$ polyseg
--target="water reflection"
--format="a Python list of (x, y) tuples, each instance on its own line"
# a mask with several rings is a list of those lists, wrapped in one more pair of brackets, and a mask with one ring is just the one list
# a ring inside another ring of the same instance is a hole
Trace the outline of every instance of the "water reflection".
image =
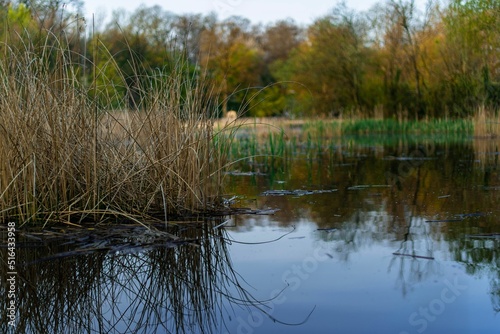
[[(32, 243), (29, 239), (18, 242), (17, 255), (17, 285), (18, 322), (15, 333), (167, 333), (219, 332), (224, 326), (219, 315), (230, 304), (255, 305), (259, 304), (240, 284), (238, 275), (232, 270), (223, 229), (215, 228), (222, 221), (213, 221), (202, 225), (184, 226), (177, 234), (179, 238), (191, 241), (180, 246), (166, 245), (156, 245), (151, 249), (129, 247), (115, 252), (86, 252), (78, 256), (73, 247), (69, 247), (67, 241), (61, 241), (31, 248)], [(6, 300), (6, 266), (2, 266), (1, 277), (2, 281), (1, 300)], [(6, 311), (2, 306), (1, 332), (8, 333)], [(6, 252), (3, 248), (1, 253), (4, 261)]]
[[(499, 325), (497, 313), (500, 309), (500, 231), (498, 202), (500, 196), (499, 143), (492, 141), (441, 142), (400, 140), (388, 143), (339, 143), (326, 150), (267, 165), (254, 159), (238, 166), (240, 172), (227, 175), (227, 197), (235, 197), (237, 207), (255, 209), (280, 209), (272, 215), (236, 215), (226, 224), (221, 220), (181, 225), (175, 233), (184, 244), (150, 243), (145, 247), (113, 249), (112, 253), (99, 251), (72, 253), (74, 245), (62, 240), (39, 247), (32, 239), (22, 240), (18, 247), (18, 300), (19, 310), (17, 333), (247, 333), (332, 333), (364, 333), (376, 331), (386, 333), (496, 333)], [(6, 300), (6, 268), (4, 264), (1, 269), (0, 299)], [(2, 307), (0, 332), (7, 332), (6, 310)], [(2, 262), (6, 261), (5, 249), (1, 249)]]
[[(435, 144), (426, 142), (407, 143), (403, 141), (395, 146), (340, 146), (333, 153), (318, 156), (310, 168), (308, 159), (299, 156), (286, 164), (288, 169), (284, 172), (269, 168), (266, 175), (238, 176), (227, 175), (229, 185), (227, 193), (241, 198), (241, 206), (251, 206), (259, 208), (279, 208), (275, 222), (284, 226), (298, 217), (306, 217), (317, 223), (319, 227), (327, 227), (343, 221), (345, 216), (353, 216), (359, 211), (377, 210), (382, 204), (395, 229), (405, 232), (408, 217), (424, 217), (428, 219), (447, 219), (455, 215), (479, 212), (488, 213), (484, 218), (491, 222), (498, 211), (497, 205), (500, 193), (499, 152), (500, 146), (490, 141), (488, 146), (478, 146), (477, 142)], [(337, 189), (336, 193), (330, 196), (321, 194), (312, 198), (297, 196), (260, 196), (270, 189), (275, 190), (294, 190)], [(244, 162), (238, 167), (242, 170), (251, 170), (255, 167), (252, 161), (246, 166)], [(312, 169), (313, 173), (312, 178), (308, 175)]]
[[(312, 161), (298, 157), (288, 164), (286, 173), (265, 176), (230, 178), (232, 180), (230, 194), (245, 194), (241, 206), (253, 205), (257, 208), (281, 208), (273, 217), (235, 218), (234, 233), (255, 233), (300, 224), (307, 226), (306, 239), (315, 245), (321, 244), (321, 250), (339, 264), (344, 262), (349, 268), (359, 265), (361, 256), (384, 267), (403, 299), (396, 303), (402, 305), (416, 298), (416, 293), (428, 296), (428, 302), (435, 300), (428, 285), (441, 282), (444, 290), (449, 284), (463, 287), (460, 272), (481, 281), (486, 280), (489, 285), (484, 293), (467, 299), (490, 295), (491, 303), (480, 304), (464, 299), (472, 307), (482, 310), (484, 318), (484, 306), (489, 306), (490, 310), (498, 313), (500, 304), (500, 282), (499, 253), (500, 231), (498, 202), (500, 196), (499, 143), (494, 141), (468, 141), (460, 143), (402, 142), (397, 145), (340, 146), (333, 152), (326, 153)], [(483, 332), (495, 332), (499, 325), (495, 318), (488, 318)], [(301, 195), (305, 190), (336, 188), (337, 192)], [(268, 196), (269, 189), (283, 190), (284, 196)], [(419, 308), (418, 304), (404, 314), (397, 314), (405, 319)], [(419, 332), (419, 328), (403, 323), (401, 328), (410, 327), (406, 332)], [(314, 252), (315, 246), (303, 247), (305, 254)], [(360, 269), (359, 275), (371, 277), (369, 270)], [(327, 301), (328, 309), (336, 309), (336, 303)], [(465, 284), (471, 289), (480, 289), (469, 281)], [(456, 332), (465, 333), (472, 331), (458, 327)], [(467, 311), (458, 317), (469, 317), (471, 312)], [(294, 241), (280, 247), (294, 247)], [(448, 323), (442, 329), (455, 330)], [(364, 332), (347, 327), (350, 332)], [(439, 299), (435, 305), (445, 303)], [(245, 164), (239, 167), (245, 171)], [(326, 302), (320, 298), (317, 303)]]

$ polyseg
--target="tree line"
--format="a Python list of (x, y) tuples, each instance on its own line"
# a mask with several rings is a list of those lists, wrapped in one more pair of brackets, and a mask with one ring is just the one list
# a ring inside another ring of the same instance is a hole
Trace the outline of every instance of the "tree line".
[(430, 1), (424, 10), (417, 8), (413, 0), (388, 0), (377, 4), (365, 12), (356, 11), (341, 3), (306, 27), (289, 19), (266, 24), (252, 24), (248, 19), (237, 17), (219, 20), (215, 14), (196, 14), (176, 15), (158, 6), (148, 7), (143, 6), (130, 13), (123, 10), (114, 11), (108, 24), (99, 23), (99, 16), (87, 23), (82, 14), (83, 3), (78, 0), (26, 0), (14, 2), (0, 1), (0, 12), (2, 47), (19, 47), (51, 57), (51, 48), (64, 46), (67, 50), (67, 56), (75, 66), (75, 76), (84, 84), (95, 85), (94, 95), (114, 107), (140, 108), (142, 92), (157, 72), (181, 71), (213, 83), (210, 93), (218, 98), (221, 116), (229, 110), (238, 110), (252, 116), (334, 116), (355, 114), (363, 116), (406, 117), (416, 119), (431, 117), (466, 117), (472, 115), (479, 105), (496, 110), (500, 108), (500, 2), (496, 0), (451, 0), (445, 5)]

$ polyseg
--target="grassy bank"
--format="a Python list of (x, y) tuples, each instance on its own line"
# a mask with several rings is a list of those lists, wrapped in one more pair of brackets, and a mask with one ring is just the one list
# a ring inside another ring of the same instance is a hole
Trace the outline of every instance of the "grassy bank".
[[(0, 65), (0, 179), (0, 221), (17, 221), (23, 224), (35, 222), (42, 224), (57, 222), (77, 224), (87, 221), (103, 223), (108, 219), (115, 221), (122, 218), (142, 223), (146, 219), (166, 219), (170, 216), (214, 209), (218, 199), (222, 161), (218, 151), (212, 147), (213, 130), (211, 114), (215, 107), (205, 93), (210, 90), (196, 79), (189, 76), (181, 63), (168, 73), (159, 71), (145, 80), (147, 86), (136, 87), (143, 97), (137, 112), (119, 113), (111, 112), (105, 100), (90, 97), (104, 94), (106, 87), (98, 85), (112, 66), (116, 73), (116, 66), (111, 57), (106, 68), (94, 68), (94, 82), (83, 84), (79, 79), (80, 65), (72, 63), (63, 47), (46, 46), (36, 50), (28, 43), (21, 48), (15, 49), (3, 44)], [(125, 96), (121, 104), (126, 107), (127, 101)], [(93, 67), (89, 61), (86, 67)]]
[(376, 134), (387, 135), (394, 134), (421, 135), (437, 133), (444, 134), (450, 134), (473, 135), (475, 126), (475, 120), (467, 119), (431, 119), (419, 121), (373, 118), (345, 119), (294, 119), (296, 120), (277, 118), (241, 118), (229, 122), (223, 119), (218, 124), (219, 127), (228, 124), (233, 127), (243, 131), (256, 130), (258, 136), (267, 136), (268, 133), (282, 129), (286, 132), (296, 136), (302, 136), (307, 137), (309, 133), (314, 136), (323, 136), (329, 138), (339, 137), (345, 135), (353, 135)]
[[(233, 121), (227, 126), (233, 130), (229, 151), (233, 159), (263, 155), (279, 157), (287, 155), (304, 154), (309, 156), (313, 153), (331, 152), (338, 146), (352, 141), (370, 144), (382, 144), (402, 139), (409, 140), (458, 141), (470, 138), (477, 132), (475, 120), (467, 119), (433, 119), (422, 121), (403, 121), (395, 119), (314, 119), (293, 120), (272, 118), (260, 119), (241, 118)], [(219, 126), (226, 125), (225, 120), (219, 121)]]

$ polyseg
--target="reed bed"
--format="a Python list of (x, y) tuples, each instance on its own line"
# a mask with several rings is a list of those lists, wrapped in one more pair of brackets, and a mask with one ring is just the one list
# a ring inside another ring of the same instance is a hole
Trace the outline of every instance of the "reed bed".
[(473, 118), (474, 130), (474, 136), (478, 138), (497, 138), (500, 134), (500, 119), (498, 110), (496, 112), (483, 106), (477, 107), (477, 109)]
[(449, 139), (458, 140), (473, 136), (473, 122), (468, 119), (432, 119), (420, 121), (376, 118), (370, 119), (323, 119), (299, 120), (277, 119), (257, 119), (241, 118), (229, 125), (234, 130), (231, 134), (232, 139), (227, 142), (229, 146), (228, 151), (232, 161), (241, 158), (264, 157), (268, 160), (278, 157), (282, 158), (289, 156), (302, 154), (311, 158), (317, 154), (332, 153), (338, 147), (349, 141), (358, 141), (371, 143), (388, 141), (397, 138), (420, 138), (428, 140), (438, 140), (442, 137)]
[(343, 134), (372, 134), (376, 133), (385, 134), (412, 134), (417, 135), (433, 133), (444, 133), (449, 134), (453, 133), (472, 134), (472, 124), (469, 120), (463, 119), (455, 119), (451, 120), (441, 119), (433, 119), (418, 121), (411, 120), (401, 121), (394, 119), (362, 119), (358, 120), (353, 120), (343, 121), (341, 129)]
[[(142, 222), (147, 218), (167, 220), (168, 216), (210, 210), (217, 206), (223, 158), (213, 146), (212, 112), (216, 107), (209, 96), (210, 88), (198, 79), (189, 75), (181, 61), (168, 72), (158, 71), (143, 80), (138, 88), (142, 98), (135, 111), (115, 112), (106, 103), (106, 68), (93, 68), (94, 76), (90, 84), (84, 85), (78, 74), (81, 66), (72, 63), (64, 47), (44, 46), (37, 50), (28, 43), (18, 49), (3, 44), (0, 68), (0, 221), (15, 220), (23, 224), (35, 222), (42, 223), (60, 222), (78, 225), (85, 221), (101, 222), (110, 217), (114, 220), (118, 217)], [(124, 110), (127, 106), (127, 95), (121, 104)], [(109, 67), (117, 67), (110, 56)]]

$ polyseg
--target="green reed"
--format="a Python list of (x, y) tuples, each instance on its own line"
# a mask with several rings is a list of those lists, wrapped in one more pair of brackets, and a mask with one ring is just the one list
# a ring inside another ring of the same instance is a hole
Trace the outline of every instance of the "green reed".
[(231, 149), (231, 156), (228, 160), (241, 159), (245, 160), (245, 157), (268, 157), (269, 159), (286, 158), (302, 155), (310, 159), (326, 154), (334, 154), (338, 146), (352, 141), (367, 144), (383, 144), (403, 137), (412, 140), (419, 137), (423, 139), (434, 140), (442, 139), (454, 141), (461, 141), (473, 135), (472, 121), (465, 119), (448, 120), (437, 119), (418, 121), (401, 121), (394, 119), (366, 119), (344, 120), (333, 119), (323, 120), (319, 119), (304, 122), (298, 125), (291, 126), (285, 121), (270, 126), (265, 124), (259, 125), (254, 121), (252, 127), (242, 127), (235, 131), (235, 135), (240, 138), (231, 142), (235, 147)]

